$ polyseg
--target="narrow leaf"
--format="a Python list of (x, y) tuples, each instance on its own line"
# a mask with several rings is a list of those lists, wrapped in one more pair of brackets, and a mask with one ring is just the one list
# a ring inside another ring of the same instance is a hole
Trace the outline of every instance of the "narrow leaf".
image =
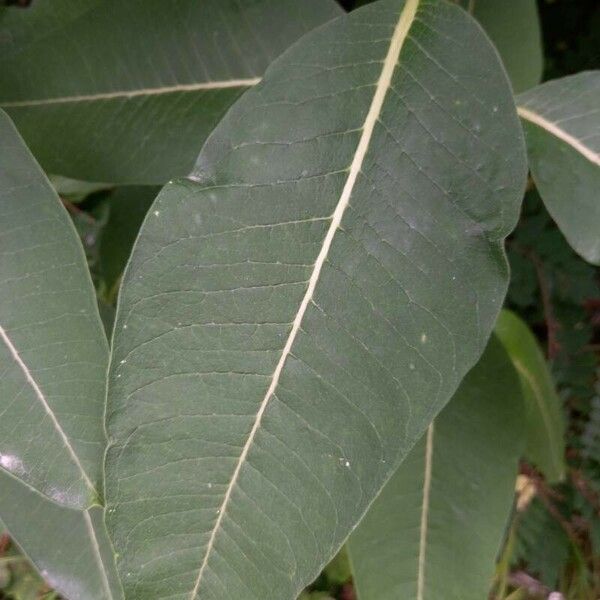
[(545, 205), (570, 244), (580, 255), (592, 264), (600, 265), (600, 203), (597, 198), (600, 187), (600, 111), (598, 100), (600, 96), (600, 71), (589, 71), (545, 83), (517, 97), (518, 109), (526, 134), (531, 173)]
[(450, 403), (436, 419), (387, 484), (348, 542), (358, 600), (480, 600), (488, 596), (495, 563), (512, 505), (519, 460), (524, 446), (524, 431), (521, 418), (522, 402), (519, 379), (502, 345), (494, 338), (480, 361), (464, 380)]
[(50, 586), (69, 600), (117, 600), (122, 597), (114, 565), (114, 557), (103, 522), (102, 509), (97, 506), (82, 510), (60, 506), (35, 492), (13, 478), (0, 471), (0, 505), (3, 522), (22, 550), (27, 555)]
[(547, 363), (535, 337), (526, 324), (515, 314), (507, 310), (502, 310), (495, 331), (506, 348), (521, 379), (523, 390), (527, 428), (527, 444), (526, 455), (544, 474), (549, 481), (560, 481), (565, 475), (565, 425), (560, 398), (557, 393)]
[(305, 36), (270, 67), (261, 83), (238, 101), (208, 140), (189, 179), (167, 185), (149, 210), (121, 287), (109, 381), (107, 478), (107, 525), (115, 543), (127, 598), (211, 598), (292, 600), (335, 553), (392, 472), (482, 353), (506, 291), (507, 269), (502, 240), (515, 224), (526, 171), (523, 145), (511, 91), (495, 51), (477, 25), (459, 8), (441, 1), (385, 0), (352, 12)]
[[(0, 469), (57, 502), (74, 507), (86, 507), (97, 498), (101, 481), (101, 464), (105, 443), (103, 418), (108, 351), (83, 250), (68, 214), (7, 116), (0, 111), (0, 358), (3, 372), (0, 382)], [(5, 507), (0, 504), (0, 516)]]
[(188, 173), (206, 137), (240, 94), (259, 80), (268, 64), (302, 34), (343, 12), (333, 0), (255, 0), (251, 2), (235, 0), (65, 0), (50, 2), (35, 2), (26, 10), (5, 9), (0, 14), (0, 106), (7, 110), (45, 170), (83, 180), (131, 183), (164, 183), (171, 178)]

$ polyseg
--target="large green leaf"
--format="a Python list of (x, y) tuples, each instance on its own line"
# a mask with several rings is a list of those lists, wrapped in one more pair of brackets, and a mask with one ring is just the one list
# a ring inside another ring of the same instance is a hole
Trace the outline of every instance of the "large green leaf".
[(600, 265), (600, 202), (598, 192), (600, 188), (600, 110), (598, 106), (600, 95), (600, 71), (590, 71), (548, 82), (518, 96), (518, 109), (526, 134), (531, 173), (545, 205), (570, 244), (582, 257), (594, 264)]
[[(108, 351), (83, 250), (70, 218), (44, 175), (5, 114), (0, 111), (0, 335), (0, 361), (2, 365), (0, 384), (0, 469), (58, 503), (74, 507), (86, 507), (97, 499), (101, 482), (101, 465), (105, 444), (103, 419)], [(7, 508), (0, 503), (0, 515)]]
[(269, 68), (262, 82), (240, 99), (210, 137), (190, 178), (167, 185), (149, 211), (124, 277), (115, 326), (107, 418), (109, 441), (106, 464), (107, 523), (116, 547), (127, 598), (293, 599), (337, 550), (384, 483), (482, 353), (506, 292), (507, 268), (502, 242), (517, 218), (526, 172), (523, 143), (509, 85), (494, 49), (470, 17), (458, 7), (440, 1), (384, 0), (350, 13), (307, 35)]
[(466, 377), (450, 403), (436, 419), (387, 484), (349, 540), (348, 546), (359, 600), (481, 600), (487, 597), (495, 563), (512, 505), (519, 460), (524, 446), (524, 431), (521, 418), (522, 404), (520, 382), (502, 345), (493, 338), (479, 363)]
[(541, 80), (543, 69), (543, 56), (540, 25), (536, 0), (510, 0), (509, 4), (495, 0), (463, 0), (475, 17), (482, 25), (496, 46), (509, 75), (515, 92), (519, 93), (538, 84)]
[(70, 600), (116, 600), (122, 596), (114, 565), (114, 555), (104, 526), (102, 509), (98, 505), (82, 511), (59, 505), (34, 492), (18, 481), (0, 471), (0, 513), (7, 528), (23, 551), (27, 555), (50, 586)]
[(0, 9), (0, 20), (0, 103), (9, 113), (46, 171), (93, 181), (163, 183), (174, 176), (188, 174), (204, 140), (234, 100), (249, 86), (255, 84), (271, 61), (301, 35), (342, 12), (333, 0), (129, 0), (57, 0), (33, 3), (27, 10)]
[(526, 455), (544, 474), (549, 481), (559, 481), (565, 476), (565, 425), (560, 398), (557, 393), (547, 363), (535, 337), (524, 321), (511, 311), (502, 310), (495, 331), (507, 350), (521, 379), (523, 390), (527, 428), (527, 442)]

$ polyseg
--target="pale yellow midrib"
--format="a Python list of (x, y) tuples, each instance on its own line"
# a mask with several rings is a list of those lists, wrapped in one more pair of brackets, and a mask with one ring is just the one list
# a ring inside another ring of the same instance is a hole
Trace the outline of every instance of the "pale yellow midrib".
[(385, 58), (373, 98), (363, 126), (363, 130), (349, 170), (349, 174), (331, 219), (331, 223), (315, 263), (311, 277), (280, 358), (274, 371), (270, 385), (261, 403), (252, 428), (236, 465), (212, 530), (193, 590), (189, 600), (195, 600), (205, 570), (232, 493), (255, 436), (260, 426), (263, 415), (270, 399), (278, 384), (279, 378), (298, 332), (306, 310), (312, 298), (323, 265), (326, 259), (335, 234), (340, 224), (368, 149), (375, 125), (379, 117), (405, 40), (416, 15), (420, 0), (407, 0), (402, 10), (390, 41), (388, 52)]
[(85, 102), (95, 102), (117, 99), (129, 99), (144, 96), (155, 96), (181, 92), (206, 91), (242, 87), (252, 87), (260, 82), (260, 78), (250, 78), (187, 84), (149, 88), (143, 88), (135, 90), (125, 90), (92, 94), (77, 95), (43, 99), (0, 102), (0, 108), (13, 108), (28, 107)]
[(98, 495), (96, 489), (90, 478), (87, 474), (67, 436), (47, 401), (44, 394), (7, 333), (4, 328), (0, 325), (0, 336), (16, 364), (22, 372), (27, 382), (33, 390), (36, 397), (48, 415), (54, 427), (62, 441), (68, 453), (80, 472), (83, 480), (86, 485), (94, 495)]
[(420, 528), (419, 551), (417, 570), (417, 591), (416, 600), (424, 600), (427, 539), (432, 473), (432, 464), (434, 437), (434, 423), (432, 422), (428, 428), (426, 436), (424, 476)]
[(89, 509), (84, 511), (84, 519), (91, 541), (94, 554), (94, 558), (101, 573), (102, 583), (107, 595), (107, 600), (112, 600), (114, 599), (107, 576), (104, 562), (102, 558), (99, 544), (93, 524), (91, 520), (91, 516), (89, 513)]
[(561, 128), (557, 124), (550, 121), (534, 111), (522, 106), (518, 106), (517, 111), (520, 117), (544, 129), (573, 148), (587, 159), (600, 167), (600, 155), (589, 148), (578, 139)]

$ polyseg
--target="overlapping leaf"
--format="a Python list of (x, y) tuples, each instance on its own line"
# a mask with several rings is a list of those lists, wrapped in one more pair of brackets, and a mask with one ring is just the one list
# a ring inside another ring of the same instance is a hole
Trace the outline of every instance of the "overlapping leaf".
[(113, 551), (104, 526), (102, 508), (95, 506), (83, 511), (57, 505), (0, 471), (0, 513), (7, 528), (24, 553), (28, 556), (49, 585), (68, 600), (118, 600), (122, 595), (115, 568)]
[(600, 264), (600, 202), (597, 195), (600, 185), (600, 110), (598, 106), (600, 95), (600, 71), (589, 71), (546, 83), (518, 96), (517, 101), (519, 113), (525, 128), (531, 173), (545, 205), (570, 244), (582, 257), (594, 264)]
[(499, 341), (493, 338), (480, 361), (464, 380), (450, 403), (441, 413), (386, 485), (348, 542), (358, 600), (481, 600), (488, 595), (495, 564), (513, 501), (518, 464), (524, 445), (521, 389), (518, 377)]
[(543, 53), (539, 18), (536, 0), (511, 0), (510, 5), (496, 0), (463, 0), (462, 3), (474, 16), (478, 20), (492, 40), (501, 56), (505, 67), (509, 75), (515, 92), (519, 93), (536, 85), (541, 81), (543, 68)]
[(45, 170), (79, 179), (132, 183), (163, 183), (172, 177), (188, 173), (207, 135), (239, 95), (258, 81), (267, 65), (299, 36), (342, 12), (334, 0), (254, 0), (248, 3), (237, 0), (55, 0), (51, 2), (34, 2), (27, 10), (0, 9), (0, 106), (7, 110)]
[(152, 186), (124, 186), (114, 190), (109, 199), (109, 216), (108, 221), (102, 232), (99, 253), (99, 267), (104, 285), (108, 286), (107, 294), (111, 299), (116, 295), (117, 287), (142, 222), (159, 189)]
[(479, 28), (460, 8), (435, 0), (383, 0), (338, 19), (303, 38), (271, 66), (262, 82), (240, 99), (210, 137), (190, 178), (167, 185), (149, 211), (124, 279), (117, 316), (109, 382), (107, 478), (107, 523), (117, 549), (126, 598), (170, 598), (292, 600), (337, 550), (384, 483), (482, 353), (508, 285), (503, 240), (516, 221), (525, 175), (524, 149), (510, 89), (496, 53)]
[(0, 350), (2, 369), (0, 385), (0, 469), (58, 503), (74, 507), (86, 507), (97, 499), (101, 483), (101, 464), (105, 443), (103, 419), (108, 348), (98, 313), (94, 292), (79, 239), (63, 206), (6, 115), (0, 111)]
[(502, 310), (495, 331), (506, 348), (521, 379), (527, 425), (527, 442), (526, 455), (544, 474), (549, 481), (560, 481), (565, 475), (565, 422), (560, 399), (557, 393), (547, 363), (535, 337), (526, 324), (515, 314), (507, 310)]

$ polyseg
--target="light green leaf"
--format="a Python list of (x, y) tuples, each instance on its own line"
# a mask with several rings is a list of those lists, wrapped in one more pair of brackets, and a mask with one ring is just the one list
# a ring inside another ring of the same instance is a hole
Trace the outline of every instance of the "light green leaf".
[(292, 600), (333, 556), (384, 483), (483, 352), (507, 288), (507, 268), (502, 241), (516, 222), (526, 174), (523, 143), (511, 91), (496, 53), (477, 25), (460, 8), (440, 1), (384, 0), (350, 13), (305, 36), (269, 68), (261, 84), (244, 95), (211, 135), (190, 178), (167, 185), (149, 211), (125, 274), (117, 311), (107, 413), (109, 444), (106, 466), (107, 524), (120, 557), (118, 565), (128, 598)]
[(70, 600), (116, 600), (122, 597), (115, 569), (113, 552), (104, 527), (102, 509), (97, 506), (84, 510), (78, 510), (58, 505), (26, 487), (22, 483), (0, 471), (0, 513), (7, 528), (23, 552), (27, 555), (50, 586)]
[(524, 431), (521, 418), (522, 400), (519, 379), (499, 341), (493, 338), (479, 363), (466, 377), (450, 403), (436, 419), (387, 484), (347, 543), (358, 600), (481, 600), (488, 596), (495, 564), (513, 502), (518, 463), (524, 446)]
[(557, 393), (547, 363), (535, 337), (526, 324), (516, 314), (503, 309), (494, 330), (506, 348), (521, 379), (524, 397), (527, 433), (526, 457), (540, 469), (549, 481), (560, 481), (565, 475), (565, 425), (560, 398)]
[(541, 81), (543, 69), (543, 53), (539, 18), (536, 0), (510, 0), (509, 4), (495, 0), (467, 0), (466, 3), (474, 16), (481, 24), (494, 43), (502, 59), (516, 93), (519, 93), (536, 85)]
[(207, 135), (241, 93), (258, 81), (267, 65), (281, 52), (304, 33), (343, 12), (333, 0), (201, 0), (55, 0), (51, 2), (35, 2), (26, 10), (5, 9), (0, 14), (0, 103), (11, 115), (32, 151), (47, 171), (83, 180), (129, 183), (164, 183), (171, 178), (188, 173)]
[[(44, 175), (5, 114), (0, 111), (0, 332), (0, 360), (3, 372), (0, 382), (0, 469), (58, 503), (74, 507), (86, 507), (97, 500), (101, 483), (101, 463), (105, 445), (103, 418), (108, 351), (83, 250), (70, 218)], [(6, 508), (0, 504), (0, 516)]]
[(82, 181), (75, 180), (58, 175), (50, 175), (49, 180), (59, 196), (75, 203), (80, 202), (87, 198), (91, 194), (112, 188), (110, 184)]
[(575, 251), (592, 264), (600, 265), (600, 201), (598, 191), (600, 187), (600, 71), (590, 71), (548, 82), (518, 96), (517, 100), (518, 108), (526, 134), (531, 173), (540, 194), (549, 212)]

